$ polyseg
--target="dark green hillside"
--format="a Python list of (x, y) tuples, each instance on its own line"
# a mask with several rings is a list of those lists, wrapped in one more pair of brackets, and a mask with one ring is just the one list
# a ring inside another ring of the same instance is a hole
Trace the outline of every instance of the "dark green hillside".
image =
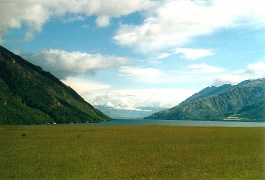
[(65, 85), (58, 79), (48, 72), (43, 71), (41, 68), (30, 63), (0, 46), (0, 111), (1, 115), (0, 120), (0, 124), (29, 124), (50, 123), (54, 122), (59, 123), (82, 122), (96, 122), (111, 119), (90, 105), (90, 104), (86, 102), (73, 90), (69, 87)]
[(189, 103), (183, 103), (180, 105), (164, 111), (161, 111), (150, 116), (146, 119), (165, 119), (188, 120), (218, 120), (229, 119), (233, 120), (237, 119), (242, 120), (265, 120), (265, 112), (264, 106), (265, 100), (264, 91), (265, 83), (265, 79), (259, 79), (257, 80), (249, 81), (245, 81), (239, 84), (229, 88), (220, 93), (203, 98), (197, 98)]
[(237, 112), (237, 114), (233, 115), (236, 117), (250, 119), (262, 119), (258, 117), (263, 117), (263, 121), (265, 118), (265, 101), (264, 99), (256, 103), (249, 105), (245, 106)]

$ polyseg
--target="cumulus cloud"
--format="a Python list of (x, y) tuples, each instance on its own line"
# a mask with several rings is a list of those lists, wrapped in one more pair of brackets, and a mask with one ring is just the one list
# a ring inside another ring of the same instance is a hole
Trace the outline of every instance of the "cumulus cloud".
[(52, 49), (48, 50), (45, 49), (38, 53), (24, 55), (25, 58), (31, 62), (44, 68), (44, 70), (48, 70), (59, 78), (64, 79), (71, 76), (82, 74), (94, 74), (97, 70), (111, 67), (127, 63), (131, 60), (130, 59), (121, 57), (111, 56), (104, 56), (100, 54), (93, 54), (83, 53), (79, 51), (68, 52), (63, 50), (56, 49)]
[(246, 68), (235, 71), (229, 74), (224, 74), (214, 79), (213, 84), (215, 86), (220, 86), (224, 84), (236, 84), (244, 80), (251, 79), (265, 78), (265, 63), (261, 61), (259, 62), (247, 65)]
[(131, 47), (143, 52), (147, 52), (176, 47), (180, 47), (192, 41), (193, 38), (202, 35), (210, 34), (222, 28), (234, 28), (240, 26), (245, 26), (249, 25), (257, 27), (264, 27), (265, 23), (264, 16), (265, 18), (265, 11), (261, 8), (264, 4), (262, 0), (255, 0), (251, 1), (247, 0), (237, 1), (220, 0), (204, 1), (174, 0), (169, 0), (163, 2), (157, 9), (151, 9), (148, 15), (142, 24), (136, 25), (122, 24), (116, 34), (113, 38), (118, 44)]
[(56, 16), (63, 16), (66, 14), (73, 14), (80, 18), (76, 19), (78, 20), (83, 19), (84, 16), (97, 16), (96, 23), (98, 26), (103, 27), (109, 25), (109, 19), (113, 17), (118, 17), (130, 14), (131, 13), (148, 9), (153, 7), (157, 4), (155, 1), (147, 0), (128, 0), (124, 1), (116, 0), (67, 0), (69, 1), (61, 0), (22, 0), (14, 0), (10, 1), (6, 0), (1, 2), (0, 11), (0, 40), (4, 35), (8, 33), (8, 28), (20, 28), (25, 24), (28, 30), (24, 38), (29, 39), (34, 37), (34, 33), (41, 31), (43, 26), (51, 17)]

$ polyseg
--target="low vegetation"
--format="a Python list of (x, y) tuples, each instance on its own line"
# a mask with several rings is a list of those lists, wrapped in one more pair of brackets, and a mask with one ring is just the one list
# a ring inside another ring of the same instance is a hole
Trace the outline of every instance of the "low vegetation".
[(210, 179), (214, 178), (221, 179), (264, 179), (264, 161), (265, 157), (264, 152), (264, 128), (240, 128), (202, 127), (153, 126), (39, 126), (0, 126), (0, 179), (115, 179)]

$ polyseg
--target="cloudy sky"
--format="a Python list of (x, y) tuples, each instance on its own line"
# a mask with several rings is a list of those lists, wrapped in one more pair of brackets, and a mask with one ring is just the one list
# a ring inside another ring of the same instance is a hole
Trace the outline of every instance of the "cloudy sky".
[(235, 84), (243, 80), (265, 77), (265, 4), (263, 0), (144, 0), (25, 0), (0, 0), (0, 44), (31, 62), (52, 73), (74, 89), (86, 100), (93, 105), (107, 105), (115, 108), (132, 109), (140, 109), (137, 107), (150, 106), (171, 107), (176, 105), (194, 93), (208, 86), (219, 86), (225, 83)]

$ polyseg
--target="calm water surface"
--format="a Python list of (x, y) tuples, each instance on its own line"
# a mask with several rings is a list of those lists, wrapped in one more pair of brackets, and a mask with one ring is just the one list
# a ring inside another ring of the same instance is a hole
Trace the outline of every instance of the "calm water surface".
[(156, 120), (128, 119), (114, 119), (114, 120), (106, 122), (97, 123), (77, 124), (78, 125), (84, 125), (103, 126), (131, 126), (150, 125), (160, 125), (179, 126), (209, 126), (228, 127), (265, 127), (265, 122), (247, 122), (227, 121), (202, 121), (182, 120)]

